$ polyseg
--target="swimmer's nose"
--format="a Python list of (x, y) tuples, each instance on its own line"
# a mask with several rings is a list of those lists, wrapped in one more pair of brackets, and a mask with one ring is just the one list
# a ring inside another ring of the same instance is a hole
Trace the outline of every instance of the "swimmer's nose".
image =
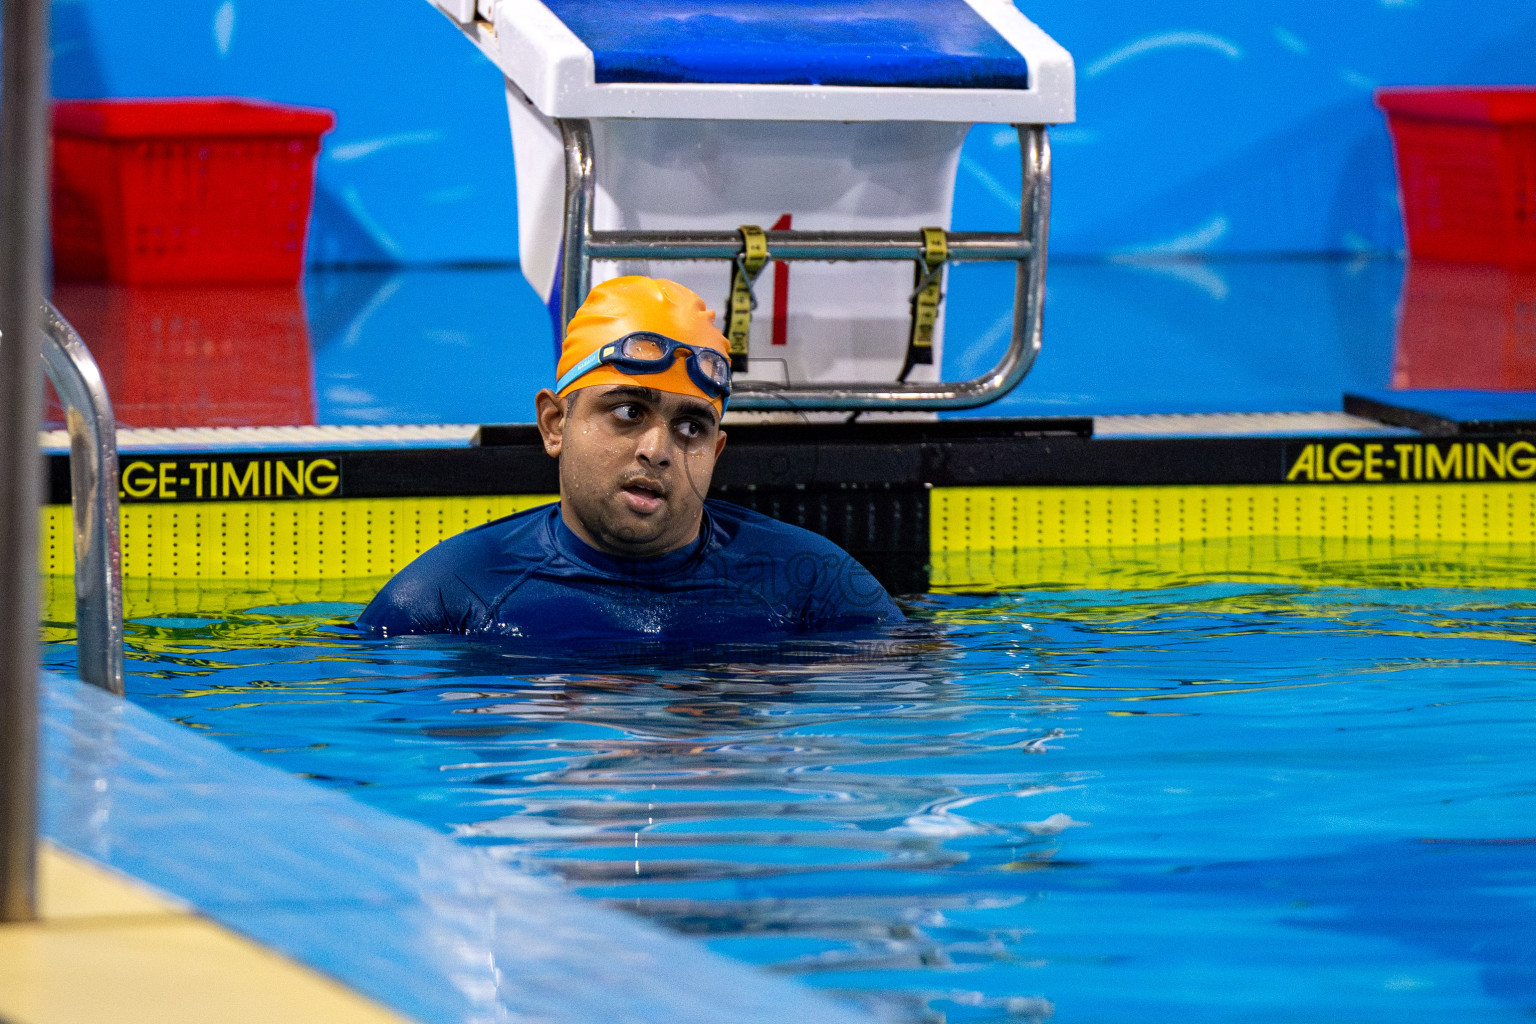
[(658, 467), (668, 467), (672, 460), (672, 444), (669, 430), (664, 422), (652, 426), (640, 435), (636, 454), (640, 460)]

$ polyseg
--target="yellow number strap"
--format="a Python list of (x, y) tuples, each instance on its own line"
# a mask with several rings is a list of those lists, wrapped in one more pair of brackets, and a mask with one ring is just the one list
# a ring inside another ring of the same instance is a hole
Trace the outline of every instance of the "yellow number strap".
[(769, 260), (766, 234), (760, 226), (744, 225), (739, 228), (742, 239), (742, 250), (736, 255), (731, 280), (731, 289), (727, 305), (727, 334), (733, 372), (745, 371), (748, 367), (748, 348), (752, 313), (757, 304), (753, 288), (754, 282)]
[(916, 285), (911, 297), (912, 311), (912, 324), (906, 360), (899, 379), (904, 380), (914, 365), (933, 363), (933, 334), (942, 298), (943, 269), (948, 257), (946, 232), (942, 228), (926, 227), (921, 230), (923, 242), (922, 261), (916, 272)]

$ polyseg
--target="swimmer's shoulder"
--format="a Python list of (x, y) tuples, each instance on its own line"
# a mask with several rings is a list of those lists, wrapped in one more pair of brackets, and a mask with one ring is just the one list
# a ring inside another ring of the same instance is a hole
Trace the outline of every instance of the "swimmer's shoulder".
[(465, 632), (483, 623), (501, 589), (527, 567), (543, 561), (550, 553), (548, 517), (559, 512), (557, 502), (515, 513), (449, 537), (424, 552), (394, 575), (359, 617), (359, 625), (395, 633), (418, 632)]
[(717, 530), (728, 530), (735, 536), (758, 537), (781, 537), (791, 539), (807, 548), (833, 548), (842, 551), (837, 545), (819, 534), (761, 513), (717, 497), (711, 497), (703, 506), (709, 511)]
[(717, 498), (705, 503), (727, 559), (766, 559), (782, 568), (769, 576), (795, 607), (801, 628), (834, 628), (903, 621), (904, 616), (878, 581), (853, 556), (827, 537)]
[(524, 537), (537, 537), (547, 530), (551, 518), (558, 515), (560, 502), (554, 501), (538, 505), (488, 522), (446, 539), (443, 543), (458, 541), (467, 545), (500, 543)]
[(762, 548), (776, 554), (791, 554), (802, 551), (817, 554), (831, 554), (846, 558), (851, 558), (839, 545), (821, 535), (733, 503), (719, 499), (710, 499), (704, 504), (713, 521), (712, 526), (721, 536), (724, 543), (753, 549)]
[(438, 571), (451, 564), (489, 568), (526, 559), (541, 560), (548, 554), (549, 518), (558, 514), (559, 502), (552, 502), (517, 512), (466, 530), (439, 542), (407, 567)]

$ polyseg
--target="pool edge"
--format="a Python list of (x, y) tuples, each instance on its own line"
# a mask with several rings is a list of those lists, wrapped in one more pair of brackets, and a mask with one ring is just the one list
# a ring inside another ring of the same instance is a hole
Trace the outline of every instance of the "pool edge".
[(415, 1020), (480, 1022), (529, 1016), (554, 1021), (732, 1021), (807, 1020), (852, 1024), (869, 1019), (792, 981), (775, 978), (497, 862), (488, 853), (271, 768), (125, 701), (53, 673), (43, 673), (44, 831), (52, 842), (187, 903), (208, 918)]

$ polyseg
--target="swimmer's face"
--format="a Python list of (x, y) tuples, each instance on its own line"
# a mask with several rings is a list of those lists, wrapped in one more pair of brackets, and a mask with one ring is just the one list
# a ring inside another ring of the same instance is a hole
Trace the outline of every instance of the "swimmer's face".
[(582, 540), (606, 554), (631, 557), (657, 556), (682, 547), (698, 537), (703, 501), (726, 438), (713, 407), (701, 398), (630, 385), (600, 385), (581, 389), (562, 401), (546, 388), (536, 396), (537, 420), (547, 453), (559, 459), (561, 510), (563, 520)]

